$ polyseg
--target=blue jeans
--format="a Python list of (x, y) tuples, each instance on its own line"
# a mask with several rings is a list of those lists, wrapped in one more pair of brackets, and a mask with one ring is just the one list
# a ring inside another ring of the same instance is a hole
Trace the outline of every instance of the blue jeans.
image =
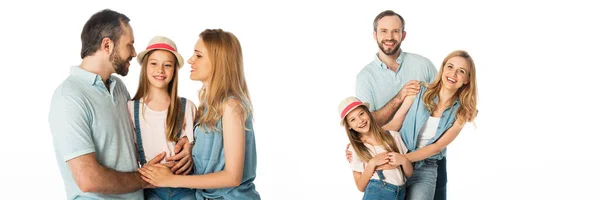
[(196, 200), (195, 194), (195, 190), (187, 188), (151, 188), (147, 189), (144, 189), (144, 199), (149, 200)]
[(404, 200), (405, 194), (406, 193), (404, 185), (398, 186), (379, 180), (371, 179), (366, 187), (363, 198), (363, 200), (375, 200), (380, 199), (387, 200), (389, 199)]
[(419, 168), (414, 169), (412, 176), (408, 178), (407, 185), (407, 200), (433, 200), (436, 188), (437, 176), (438, 169), (437, 160), (433, 159), (426, 159), (423, 165)]
[(438, 160), (437, 165), (438, 163), (438, 173), (436, 185), (435, 196), (434, 200), (446, 200), (446, 194), (447, 176), (446, 161), (446, 157), (442, 158), (444, 159)]

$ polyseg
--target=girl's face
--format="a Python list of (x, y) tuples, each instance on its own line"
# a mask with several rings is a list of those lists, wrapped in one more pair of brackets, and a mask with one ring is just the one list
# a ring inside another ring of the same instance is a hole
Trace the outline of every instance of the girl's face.
[(166, 89), (173, 78), (175, 71), (176, 66), (175, 65), (175, 56), (171, 52), (163, 50), (155, 50), (149, 55), (148, 60), (146, 67), (147, 73), (147, 78), (149, 81), (151, 86), (161, 89)]
[(210, 79), (212, 72), (212, 64), (207, 54), (207, 49), (201, 37), (197, 42), (194, 48), (194, 53), (188, 62), (191, 66), (191, 70), (190, 79), (203, 82), (203, 84), (207, 84)]
[(359, 107), (349, 112), (346, 117), (346, 121), (350, 129), (352, 129), (359, 133), (365, 133), (369, 132), (370, 128), (370, 120), (369, 116), (367, 112), (369, 112), (364, 109), (365, 108)]
[(442, 79), (442, 85), (446, 88), (452, 90), (457, 90), (464, 85), (468, 83), (469, 79), (469, 67), (467, 61), (463, 58), (459, 56), (456, 56), (449, 59), (446, 63), (443, 68)]

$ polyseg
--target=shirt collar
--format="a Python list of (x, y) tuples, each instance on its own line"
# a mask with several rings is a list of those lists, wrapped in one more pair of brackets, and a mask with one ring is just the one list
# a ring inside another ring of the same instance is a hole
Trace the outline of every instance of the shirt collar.
[[(375, 64), (383, 69), (387, 69), (387, 66), (379, 59), (378, 55), (379, 51), (375, 56)], [(406, 54), (400, 47), (399, 51), (401, 52), (396, 60), (396, 61), (400, 66), (402, 63), (402, 62), (406, 55)]]
[[(460, 98), (456, 98), (452, 105), (449, 107), (454, 107), (460, 104), (459, 99)], [(435, 96), (433, 100), (435, 104), (438, 104), (438, 96)], [(422, 88), (421, 90), (423, 90)]]
[[(104, 83), (102, 80), (100, 75), (93, 73), (83, 69), (78, 66), (73, 66), (70, 71), (70, 75), (81, 80), (85, 83), (88, 83), (92, 85), (104, 85)], [(107, 81), (109, 84), (113, 82), (112, 77), (110, 75)]]

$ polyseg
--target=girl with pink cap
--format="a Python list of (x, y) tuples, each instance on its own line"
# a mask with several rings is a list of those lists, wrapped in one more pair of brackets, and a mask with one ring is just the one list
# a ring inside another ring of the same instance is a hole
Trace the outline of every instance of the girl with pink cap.
[[(362, 102), (354, 97), (348, 97), (341, 102), (339, 106), (339, 111), (342, 121), (351, 144), (352, 160), (350, 163), (356, 185), (360, 191), (364, 192), (363, 199), (394, 199), (403, 200), (405, 195), (405, 183), (408, 177), (412, 175), (413, 168), (410, 162), (403, 154), (408, 151), (398, 132), (392, 131), (385, 131), (375, 123), (372, 115), (368, 108), (369, 104)], [(393, 169), (381, 170), (377, 170), (376, 168), (388, 164), (399, 166)]]

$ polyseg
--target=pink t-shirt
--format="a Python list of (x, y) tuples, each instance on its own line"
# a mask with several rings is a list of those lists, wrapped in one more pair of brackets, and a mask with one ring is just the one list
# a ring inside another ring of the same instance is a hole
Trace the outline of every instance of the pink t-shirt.
[[(151, 109), (140, 100), (139, 117), (139, 123), (141, 134), (144, 153), (147, 161), (149, 161), (162, 152), (166, 152), (166, 156), (160, 163), (166, 163), (166, 158), (175, 155), (174, 148), (177, 142), (168, 141), (165, 133), (167, 110), (157, 111)], [(196, 107), (192, 101), (186, 99), (186, 106), (185, 110), (184, 123), (180, 137), (187, 137), (190, 143), (194, 141), (193, 133), (194, 117), (195, 119)], [(134, 101), (128, 101), (128, 108), (132, 124), (134, 124)], [(135, 142), (137, 146), (137, 138), (134, 131)], [(138, 127), (134, 127), (134, 129)]]

